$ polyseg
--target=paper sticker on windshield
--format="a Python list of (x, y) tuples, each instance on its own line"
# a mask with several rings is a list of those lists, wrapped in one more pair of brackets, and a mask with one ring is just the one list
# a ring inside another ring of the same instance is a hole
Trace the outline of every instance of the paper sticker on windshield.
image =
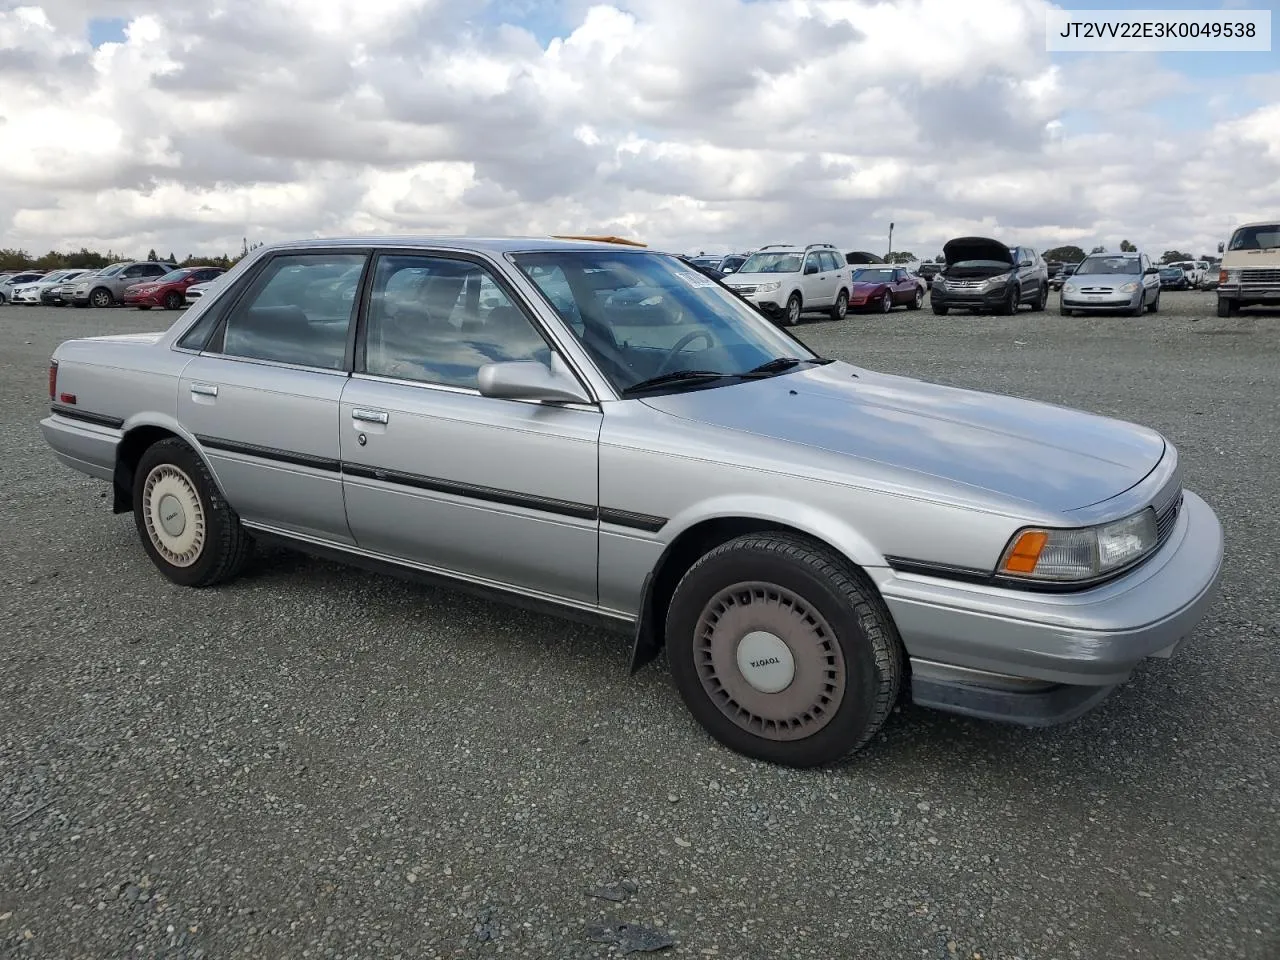
[(674, 274), (690, 287), (700, 288), (701, 287), (711, 287), (715, 286), (714, 281), (707, 277), (697, 272), (692, 272), (676, 271)]

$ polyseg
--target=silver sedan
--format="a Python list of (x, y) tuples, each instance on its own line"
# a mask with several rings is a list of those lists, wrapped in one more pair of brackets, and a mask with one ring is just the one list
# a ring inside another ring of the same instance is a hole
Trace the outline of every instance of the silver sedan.
[(869, 742), (900, 699), (973, 716), (1040, 726), (1079, 716), (1124, 682), (1144, 657), (1169, 657), (1205, 616), (1219, 580), (1224, 538), (1213, 509), (1187, 488), (1176, 447), (1154, 430), (1057, 406), (935, 385), (821, 357), (679, 258), (629, 246), (555, 239), (355, 239), (288, 243), (254, 250), (165, 332), (66, 341), (52, 357), (45, 438), (63, 464), (109, 483), (116, 512), (131, 513), (143, 548), (165, 578), (188, 587), (210, 587), (234, 578), (259, 540), (587, 618), (628, 635), (633, 670), (666, 651), (677, 689), (694, 716), (722, 743), (753, 757), (794, 765), (828, 764)]

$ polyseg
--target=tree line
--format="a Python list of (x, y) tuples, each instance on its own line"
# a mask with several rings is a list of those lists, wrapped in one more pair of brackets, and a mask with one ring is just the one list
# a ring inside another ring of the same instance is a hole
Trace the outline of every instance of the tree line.
[[(59, 269), (100, 269), (114, 263), (139, 259), (131, 255), (109, 249), (105, 253), (81, 247), (78, 251), (67, 252), (52, 250), (40, 256), (34, 256), (25, 250), (10, 248), (0, 249), (0, 270), (40, 270), (46, 272)], [(220, 267), (227, 270), (250, 252), (260, 247), (261, 243), (249, 243), (246, 238), (240, 253), (230, 257), (224, 253), (216, 256), (188, 255), (179, 261), (171, 251), (166, 258), (160, 257), (155, 249), (150, 249), (144, 259), (154, 262), (161, 261), (175, 264), (180, 267)]]

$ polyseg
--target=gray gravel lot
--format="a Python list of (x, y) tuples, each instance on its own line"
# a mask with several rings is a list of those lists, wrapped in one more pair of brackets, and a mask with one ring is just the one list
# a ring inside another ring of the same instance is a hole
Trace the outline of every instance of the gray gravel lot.
[[(887, 371), (1060, 402), (1149, 424), (1179, 444), (1191, 485), (1221, 513), (1229, 544), (1223, 593), (1196, 637), (1173, 661), (1154, 661), (1096, 712), (1066, 727), (1032, 732), (902, 707), (872, 747), (839, 770), (800, 773), (749, 762), (712, 744), (682, 708), (661, 662), (630, 679), (625, 641), (589, 629), (284, 553), (265, 555), (241, 581), (212, 592), (169, 586), (145, 559), (129, 516), (112, 516), (103, 486), (58, 467), (35, 427), (46, 408), (46, 360), (57, 342), (78, 335), (155, 329), (173, 314), (0, 307), (0, 545), (5, 653), (0, 662), (0, 955), (28, 957), (606, 957), (617, 949), (588, 939), (587, 926), (615, 922), (660, 927), (679, 941), (668, 956), (740, 958), (1269, 958), (1280, 956), (1280, 726), (1280, 316), (1251, 313), (1219, 321), (1211, 294), (1166, 292), (1159, 316), (1061, 319), (1056, 313), (939, 318), (926, 311), (803, 324), (797, 332), (820, 351)], [(633, 882), (622, 903), (588, 896), (590, 887)]]

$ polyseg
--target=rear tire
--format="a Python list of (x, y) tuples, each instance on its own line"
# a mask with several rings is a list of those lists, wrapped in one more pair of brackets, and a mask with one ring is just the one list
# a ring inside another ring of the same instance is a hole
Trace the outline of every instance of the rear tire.
[(252, 541), (233, 508), (223, 498), (203, 461), (184, 441), (174, 438), (155, 443), (142, 454), (133, 481), (133, 508), (135, 524), (147, 554), (159, 570), (175, 584), (198, 588), (212, 586), (237, 576), (251, 553)]
[(913, 301), (909, 306), (909, 309), (914, 310), (918, 310), (922, 308), (924, 300), (924, 292), (917, 287), (916, 295)]
[(1049, 297), (1049, 293), (1047, 285), (1042, 285), (1039, 289), (1037, 299), (1032, 303), (1032, 312), (1042, 312), (1046, 309)]
[(667, 645), (675, 684), (691, 713), (715, 739), (739, 753), (770, 762), (805, 768), (832, 763), (863, 747), (880, 729), (900, 695), (904, 658), (900, 637), (878, 595), (856, 568), (825, 546), (796, 535), (764, 533), (745, 535), (709, 551), (684, 575), (676, 589), (666, 617)]
[(1151, 303), (1147, 305), (1147, 312), (1154, 314), (1158, 312), (1160, 301), (1160, 293), (1158, 290), (1156, 296)]

